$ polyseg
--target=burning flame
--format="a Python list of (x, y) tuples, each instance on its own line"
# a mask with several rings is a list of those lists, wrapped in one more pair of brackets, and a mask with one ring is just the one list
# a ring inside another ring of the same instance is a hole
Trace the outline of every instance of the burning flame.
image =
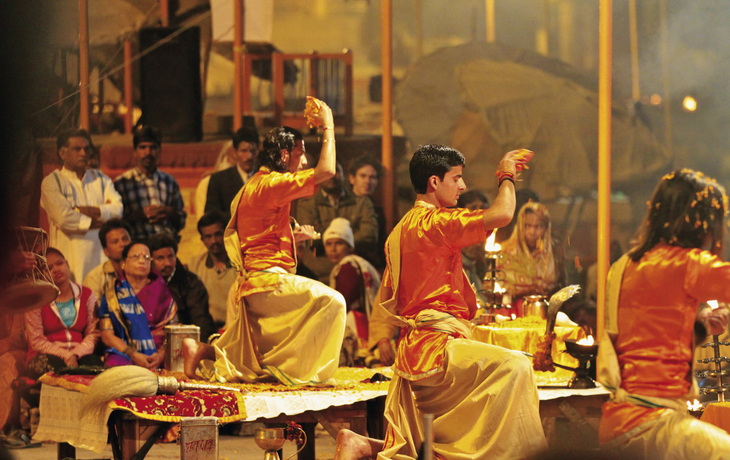
[(689, 411), (697, 411), (702, 409), (702, 405), (696, 398), (692, 404), (688, 401), (686, 402)]
[(718, 302), (717, 300), (709, 300), (711, 301), (707, 301), (707, 303), (711, 308), (713, 310), (718, 308), (719, 307)]
[(487, 240), (486, 244), (485, 245), (485, 251), (490, 252), (498, 252), (501, 250), (501, 246), (499, 244), (495, 243), (496, 233), (497, 232), (492, 232), (492, 233)]
[(514, 314), (511, 314), (511, 319), (514, 320), (516, 319), (516, 314), (512, 313)]
[(584, 345), (589, 346), (594, 345), (594, 340), (592, 336), (590, 334), (588, 337), (581, 339), (575, 343), (579, 344), (577, 345)]
[[(495, 280), (495, 287), (494, 291), (497, 295), (498, 294), (506, 292), (506, 289), (502, 288)], [(499, 246), (498, 244), (497, 246)]]

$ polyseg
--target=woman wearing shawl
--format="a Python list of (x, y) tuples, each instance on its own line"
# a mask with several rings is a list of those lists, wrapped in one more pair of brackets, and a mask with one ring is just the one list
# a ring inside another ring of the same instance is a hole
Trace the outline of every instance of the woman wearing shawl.
[[(550, 214), (542, 203), (528, 202), (520, 209), (515, 227), (511, 236), (502, 246), (501, 257), (497, 259), (498, 269), (502, 270), (502, 275), (505, 280), (503, 286), (512, 297), (512, 305), (521, 305), (520, 301), (524, 296), (533, 295), (540, 295), (549, 296), (565, 285), (565, 271), (563, 259), (563, 252), (559, 245), (554, 244), (551, 237), (551, 223)], [(517, 308), (518, 315), (521, 310)]]
[(334, 219), (324, 233), (323, 239), (326, 255), (330, 262), (335, 264), (330, 274), (330, 287), (341, 293), (345, 297), (347, 311), (346, 326), (356, 332), (359, 342), (360, 358), (365, 358), (367, 354), (368, 332), (368, 325), (374, 302), (380, 285), (381, 279), (376, 269), (365, 259), (354, 254), (354, 237), (350, 223), (347, 219), (338, 217)]
[(164, 326), (177, 324), (177, 307), (164, 279), (157, 273), (151, 271), (151, 258), (149, 248), (142, 243), (133, 243), (125, 247), (122, 256), (122, 276), (113, 289), (109, 289), (102, 299), (99, 311), (101, 334), (102, 341), (108, 346), (105, 357), (105, 364), (109, 367), (134, 364), (151, 369), (159, 368), (164, 362), (165, 354), (164, 345)]

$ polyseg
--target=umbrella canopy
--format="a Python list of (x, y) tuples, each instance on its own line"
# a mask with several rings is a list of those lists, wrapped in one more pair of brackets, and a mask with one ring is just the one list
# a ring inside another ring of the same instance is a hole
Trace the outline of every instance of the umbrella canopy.
[[(567, 64), (528, 51), (512, 49), (503, 45), (475, 42), (469, 44), (443, 49), (418, 61), (399, 85), (395, 100), (397, 119), (413, 145), (440, 143), (459, 149), (467, 159), (465, 179), (469, 188), (492, 189), (496, 186), (494, 171), (497, 163), (505, 152), (519, 147), (533, 150), (537, 153), (524, 175), (525, 184), (547, 198), (595, 189), (597, 182), (598, 101), (597, 81)], [(612, 177), (615, 182), (633, 181), (659, 171), (671, 162), (670, 156), (645, 123), (618, 104), (614, 104), (612, 124)]]

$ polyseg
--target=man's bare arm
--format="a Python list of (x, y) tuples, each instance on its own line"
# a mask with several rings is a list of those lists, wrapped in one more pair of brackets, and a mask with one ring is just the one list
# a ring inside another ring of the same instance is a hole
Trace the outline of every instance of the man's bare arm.
[(484, 227), (488, 231), (506, 226), (511, 221), (515, 211), (515, 191), (513, 182), (504, 180), (499, 188), (498, 195), (491, 207), (484, 211), (483, 218)]
[(334, 177), (336, 170), (336, 154), (333, 117), (331, 109), (324, 102), (308, 96), (308, 105), (312, 105), (315, 108), (307, 113), (308, 121), (316, 126), (324, 129), (322, 147), (319, 160), (314, 170), (314, 177), (315, 185)]

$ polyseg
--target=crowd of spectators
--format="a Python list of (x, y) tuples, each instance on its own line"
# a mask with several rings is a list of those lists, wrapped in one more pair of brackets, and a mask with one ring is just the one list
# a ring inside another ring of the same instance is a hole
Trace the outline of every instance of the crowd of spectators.
[[(234, 300), (239, 276), (226, 251), (224, 235), (230, 216), (230, 204), (258, 169), (259, 134), (254, 127), (246, 126), (236, 132), (220, 169), (202, 180), (196, 195), (196, 209), (204, 210), (196, 226), (206, 251), (191, 257), (186, 266), (177, 257), (178, 245), (186, 217), (181, 190), (174, 177), (157, 168), (163, 136), (155, 127), (143, 126), (136, 128), (133, 138), (135, 167), (113, 181), (89, 161), (94, 148), (89, 134), (79, 129), (62, 134), (57, 141), (60, 168), (44, 178), (40, 205), (47, 211), (50, 229), (49, 268), (61, 295), (49, 305), (19, 317), (5, 316), (0, 359), (8, 360), (2, 385), (22, 374), (33, 378), (64, 367), (137, 365), (154, 369), (164, 365), (164, 326), (179, 324), (198, 325), (202, 341), (222, 331), (236, 316)], [(320, 184), (314, 196), (297, 200), (292, 212), (292, 226), (312, 226), (322, 239), (297, 245), (297, 274), (319, 280), (343, 294), (347, 304), (347, 334), (354, 342), (351, 348), (343, 346), (346, 365), (378, 363), (377, 350), (384, 351), (383, 364), (388, 364), (392, 342), (371, 335), (369, 324), (385, 263), (386, 224), (383, 209), (372, 199), (383, 173), (381, 164), (369, 154), (348, 161), (347, 170), (338, 162), (336, 176)], [(551, 239), (549, 213), (530, 190), (518, 192), (519, 207), (509, 235), (499, 231), (507, 256), (501, 264), (507, 288), (517, 295), (550, 294), (565, 284), (562, 251)], [(470, 281), (479, 292), (486, 273), (484, 244), (478, 244), (462, 249), (462, 263)], [(489, 208), (489, 198), (478, 189), (462, 193), (457, 206), (473, 210)], [(0, 401), (0, 424), (10, 415), (9, 402)], [(519, 262), (520, 272), (514, 272), (513, 258)]]

